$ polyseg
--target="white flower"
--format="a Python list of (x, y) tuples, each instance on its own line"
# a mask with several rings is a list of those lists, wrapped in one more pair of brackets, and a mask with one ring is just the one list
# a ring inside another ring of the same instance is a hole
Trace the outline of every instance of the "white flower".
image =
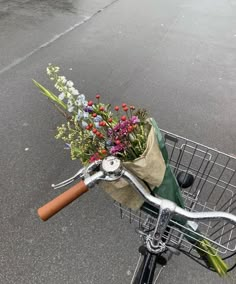
[(69, 87), (73, 87), (74, 83), (72, 81), (68, 81), (66, 85)]
[(67, 94), (67, 98), (70, 99), (72, 98), (72, 94), (68, 93)]
[(95, 122), (99, 122), (102, 121), (102, 117), (99, 115), (95, 117), (94, 120)]
[(96, 122), (94, 123), (96, 128), (100, 128), (99, 122)]
[(74, 106), (80, 106), (80, 102), (76, 100), (74, 104), (76, 105)]
[(59, 79), (61, 83), (64, 84), (67, 82), (66, 77), (64, 76), (59, 76), (59, 77), (58, 81)]
[(76, 89), (74, 87), (70, 87), (69, 89), (68, 87), (68, 91), (71, 93)]
[(67, 104), (68, 108), (72, 107), (73, 106), (73, 102), (70, 100), (68, 100)]
[(84, 119), (85, 118), (88, 118), (89, 117), (89, 113), (84, 111), (83, 114)]
[(61, 101), (62, 100), (65, 98), (65, 93), (62, 92), (58, 97)]
[(53, 69), (53, 70), (56, 74), (60, 69), (59, 67), (55, 66)]
[(68, 92), (68, 90), (67, 86), (64, 85), (63, 88), (64, 92)]
[(48, 66), (46, 70), (48, 75), (51, 75), (51, 71), (49, 67)]
[(83, 121), (82, 122), (82, 127), (85, 128), (87, 127), (85, 126), (88, 126), (87, 122)]
[(84, 94), (81, 94), (77, 97), (80, 98), (83, 102), (85, 99), (85, 95)]
[(74, 88), (73, 92), (72, 90), (72, 95), (79, 95), (79, 91)]
[(73, 112), (74, 108), (74, 106), (70, 106), (68, 109), (69, 112)]
[(58, 89), (61, 93), (63, 90), (60, 86)]
[(77, 116), (78, 121), (79, 120), (80, 120), (82, 116), (82, 112), (79, 108)]
[(85, 100), (85, 96), (83, 95), (78, 95), (77, 99), (76, 99), (75, 103), (77, 106), (81, 106), (82, 105), (86, 107), (88, 102)]

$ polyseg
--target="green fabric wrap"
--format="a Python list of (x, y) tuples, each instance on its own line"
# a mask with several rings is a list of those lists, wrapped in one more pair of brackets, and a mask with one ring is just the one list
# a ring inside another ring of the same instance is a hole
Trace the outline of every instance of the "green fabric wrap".
[[(165, 173), (164, 178), (160, 186), (153, 189), (153, 192), (156, 196), (172, 201), (182, 208), (185, 208), (184, 201), (182, 196), (181, 191), (175, 176), (173, 173), (168, 160), (168, 152), (161, 132), (155, 120), (153, 119), (149, 119), (154, 128), (155, 132), (159, 145), (161, 151), (166, 165), (166, 169)], [(185, 232), (192, 237), (193, 238), (187, 238), (191, 243), (195, 243), (196, 239), (199, 240), (203, 239), (192, 231), (192, 229), (186, 224), (187, 220), (179, 216), (174, 216), (173, 220), (179, 223), (179, 224), (190, 229)], [(142, 211), (143, 210), (148, 213), (155, 211), (158, 213), (158, 210), (149, 204), (145, 202), (142, 207)], [(184, 232), (186, 230), (180, 226), (178, 228)], [(178, 227), (178, 225), (174, 226)]]
[[(150, 121), (155, 130), (155, 132), (163, 158), (166, 164), (166, 169), (165, 173), (164, 178), (160, 186), (153, 189), (153, 193), (158, 196), (162, 198), (167, 199), (176, 203), (179, 207), (184, 208), (184, 203), (180, 189), (177, 181), (174, 174), (173, 173), (168, 162), (168, 154), (163, 137), (159, 128), (157, 124), (154, 119), (150, 119)], [(143, 206), (143, 210), (146, 206), (148, 208), (149, 206), (146, 202)], [(183, 220), (182, 220), (184, 224), (187, 221)]]

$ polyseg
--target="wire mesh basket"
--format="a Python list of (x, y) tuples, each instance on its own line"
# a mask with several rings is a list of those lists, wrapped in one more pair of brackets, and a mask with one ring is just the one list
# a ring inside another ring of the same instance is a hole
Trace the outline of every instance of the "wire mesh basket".
[[(194, 212), (221, 211), (227, 212), (236, 215), (236, 177), (235, 173), (236, 165), (236, 158), (216, 150), (163, 130), (161, 129), (169, 156), (169, 162), (173, 172), (177, 176), (179, 172), (190, 173), (194, 178), (194, 183), (188, 188), (182, 189), (182, 194), (185, 205), (185, 209)], [(213, 253), (225, 254), (236, 251), (236, 226), (229, 223), (223, 220), (219, 221), (210, 221), (188, 222), (187, 225), (181, 225), (172, 219), (167, 228), (168, 233), (163, 236), (169, 244), (179, 247), (190, 253), (198, 240), (203, 238), (209, 241), (210, 245), (215, 249)], [(146, 208), (145, 210), (133, 211), (115, 202), (115, 205), (119, 207), (122, 218), (127, 216), (131, 222), (136, 222), (143, 232), (149, 234), (155, 227), (157, 220), (158, 214), (155, 208)]]

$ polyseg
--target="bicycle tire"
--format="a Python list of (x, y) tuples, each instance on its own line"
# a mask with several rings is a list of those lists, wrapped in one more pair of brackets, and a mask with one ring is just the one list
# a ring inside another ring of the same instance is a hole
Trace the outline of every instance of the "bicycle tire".
[(153, 284), (153, 282), (156, 270), (157, 270), (158, 258), (158, 257), (162, 257), (160, 255), (152, 254), (148, 252), (143, 256), (143, 257), (142, 261), (135, 276), (134, 281), (133, 280), (132, 284)]

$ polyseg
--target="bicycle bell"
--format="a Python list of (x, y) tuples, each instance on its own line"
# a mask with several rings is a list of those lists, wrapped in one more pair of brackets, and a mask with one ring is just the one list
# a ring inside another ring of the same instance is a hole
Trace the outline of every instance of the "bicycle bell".
[(117, 158), (113, 156), (108, 156), (103, 160), (101, 165), (101, 169), (106, 173), (107, 177), (106, 179), (109, 180), (114, 180), (120, 177), (121, 176), (122, 168), (121, 161)]

